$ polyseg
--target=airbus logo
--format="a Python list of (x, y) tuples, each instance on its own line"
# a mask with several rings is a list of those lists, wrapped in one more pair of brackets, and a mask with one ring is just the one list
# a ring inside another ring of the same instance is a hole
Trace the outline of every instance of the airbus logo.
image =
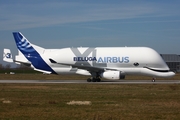
[(98, 63), (129, 63), (129, 57), (98, 57), (100, 58), (92, 57), (74, 57), (73, 60), (76, 61), (96, 61)]
[(101, 63), (129, 63), (129, 57), (99, 57), (98, 61), (96, 62)]
[[(98, 64), (101, 64), (102, 67), (107, 67), (107, 64), (110, 63), (129, 63), (130, 59), (128, 56), (120, 56), (122, 57), (116, 56), (111, 56), (111, 57), (109, 56), (97, 57), (97, 52), (96, 48), (87, 48), (84, 52), (80, 52), (78, 48), (70, 48), (72, 52), (73, 52), (75, 56), (71, 59), (76, 62), (73, 64), (78, 65), (82, 63), (85, 65), (89, 66), (98, 66)], [(92, 56), (90, 55), (92, 52)], [(92, 61), (92, 65), (91, 64)]]
[(96, 57), (74, 57), (74, 61), (97, 61)]

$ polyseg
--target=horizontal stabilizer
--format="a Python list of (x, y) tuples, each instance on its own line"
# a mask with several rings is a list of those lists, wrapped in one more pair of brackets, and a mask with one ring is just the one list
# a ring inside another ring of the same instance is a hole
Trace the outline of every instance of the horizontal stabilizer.
[(53, 72), (47, 71), (46, 71), (34, 68), (34, 70), (48, 74), (51, 74)]
[(15, 60), (13, 61), (17, 64), (22, 64), (26, 66), (30, 66), (29, 67), (31, 66), (31, 62), (28, 61), (26, 62)]
[(15, 58), (14, 62), (17, 64), (21, 64), (21, 63), (27, 66), (31, 66), (31, 62), (27, 60), (27, 58), (22, 54), (20, 50), (18, 50), (18, 55), (15, 56)]

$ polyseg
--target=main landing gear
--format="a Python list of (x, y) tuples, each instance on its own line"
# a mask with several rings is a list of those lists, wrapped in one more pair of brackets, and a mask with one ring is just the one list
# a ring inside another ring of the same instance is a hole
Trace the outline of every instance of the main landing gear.
[(88, 77), (87, 82), (100, 82), (102, 80), (99, 78), (89, 78)]
[(96, 72), (92, 72), (91, 75), (92, 77), (87, 79), (87, 82), (100, 82), (101, 81), (100, 77), (100, 73)]

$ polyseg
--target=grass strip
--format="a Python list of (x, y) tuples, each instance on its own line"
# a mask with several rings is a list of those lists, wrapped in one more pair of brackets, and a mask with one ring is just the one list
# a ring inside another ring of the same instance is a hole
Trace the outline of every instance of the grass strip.
[[(46, 119), (77, 120), (103, 120), (132, 119), (136, 120), (143, 119), (180, 119), (180, 84), (166, 85), (155, 84), (149, 85), (127, 85), (105, 84), (0, 84), (0, 119), (11, 119), (15, 120), (24, 119), (42, 120)], [(72, 102), (73, 100), (76, 104), (67, 104)], [(78, 104), (76, 103), (82, 102), (84, 104)], [(87, 102), (91, 104), (86, 105)]]

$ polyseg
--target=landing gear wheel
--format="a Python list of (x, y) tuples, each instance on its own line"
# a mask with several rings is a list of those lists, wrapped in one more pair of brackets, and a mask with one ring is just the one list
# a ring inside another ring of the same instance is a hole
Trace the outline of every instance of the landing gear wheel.
[(102, 80), (99, 78), (89, 78), (88, 77), (87, 82), (100, 82)]
[(154, 78), (153, 77), (152, 82), (155, 82), (156, 78)]
[(97, 80), (98, 79), (94, 78), (93, 77), (92, 82), (96, 82)]
[(96, 81), (99, 82), (102, 80), (99, 78), (98, 77)]
[(89, 79), (88, 77), (87, 82), (91, 82), (92, 81), (90, 77)]

